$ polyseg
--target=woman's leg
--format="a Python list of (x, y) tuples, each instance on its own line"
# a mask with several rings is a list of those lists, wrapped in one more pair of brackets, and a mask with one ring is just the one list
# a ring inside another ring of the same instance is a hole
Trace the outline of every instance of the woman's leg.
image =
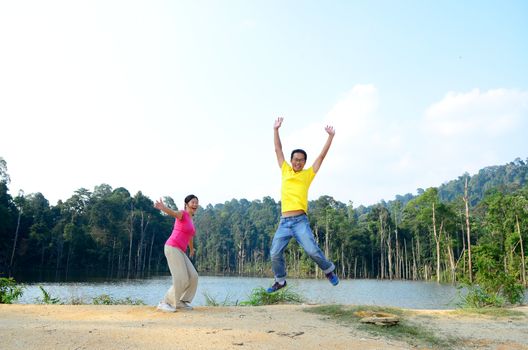
[(198, 274), (192, 263), (188, 257), (184, 253), (184, 257), (188, 278), (188, 285), (186, 289), (180, 299), (182, 301), (189, 303), (193, 300), (196, 293), (198, 282)]
[(172, 277), (172, 285), (165, 295), (164, 302), (176, 308), (176, 306), (189, 283), (188, 275), (185, 260), (185, 254), (177, 248), (165, 245), (164, 250)]

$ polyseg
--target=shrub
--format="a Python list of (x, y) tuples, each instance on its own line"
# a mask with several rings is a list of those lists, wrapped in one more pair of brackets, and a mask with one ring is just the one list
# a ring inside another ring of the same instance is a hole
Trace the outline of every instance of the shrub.
[(42, 286), (38, 286), (41, 291), (43, 296), (42, 299), (38, 297), (36, 299), (37, 303), (44, 304), (58, 304), (62, 301), (58, 298), (56, 298), (52, 297), (50, 293), (45, 290)]
[(305, 300), (301, 295), (293, 291), (290, 287), (286, 287), (272, 293), (268, 293), (263, 287), (259, 287), (254, 289), (253, 288), (249, 301), (244, 301), (239, 304), (244, 305), (249, 305), (253, 306), (268, 305), (284, 303), (301, 303)]
[(22, 296), (24, 287), (17, 285), (15, 280), (12, 278), (0, 278), (0, 304), (10, 304), (12, 303)]
[(145, 305), (145, 303), (140, 299), (132, 299), (129, 297), (127, 297), (123, 299), (117, 299), (112, 297), (112, 296), (106, 294), (102, 294), (92, 299), (94, 305)]
[(524, 290), (522, 286), (518, 281), (518, 276), (515, 271), (505, 269), (500, 249), (495, 244), (483, 244), (474, 248), (474, 256), (476, 271), (474, 284), (465, 283), (461, 285), (469, 290), (466, 295), (462, 297), (462, 306), (479, 308), (486, 307), (502, 307), (508, 304), (517, 304), (522, 302), (524, 297)]
[[(208, 306), (227, 306), (232, 305), (234, 304), (233, 303), (229, 301), (229, 296), (228, 294), (222, 302), (217, 301), (217, 299), (209, 294), (206, 290), (203, 294), (205, 298), (206, 304)], [(237, 305), (238, 303), (238, 299), (237, 302), (233, 305)]]

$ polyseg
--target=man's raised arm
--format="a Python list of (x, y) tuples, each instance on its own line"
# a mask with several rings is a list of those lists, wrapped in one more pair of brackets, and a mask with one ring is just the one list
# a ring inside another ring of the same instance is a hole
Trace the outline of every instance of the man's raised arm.
[(279, 134), (279, 129), (282, 125), (283, 119), (282, 117), (278, 117), (274, 124), (274, 143), (275, 151), (278, 163), (280, 168), (282, 168), (282, 166), (285, 160), (282, 148), (282, 146)]
[(328, 133), (328, 137), (326, 142), (319, 156), (317, 157), (312, 166), (315, 173), (317, 173), (321, 165), (329, 150), (332, 143), (332, 141), (335, 135), (335, 129), (331, 126), (326, 126), (324, 130)]

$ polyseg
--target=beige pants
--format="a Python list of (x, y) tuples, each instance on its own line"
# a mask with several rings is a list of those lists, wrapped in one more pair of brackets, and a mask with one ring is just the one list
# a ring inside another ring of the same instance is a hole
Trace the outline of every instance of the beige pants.
[(184, 252), (177, 248), (166, 245), (164, 247), (164, 251), (172, 277), (172, 285), (165, 295), (164, 302), (178, 308), (179, 301), (191, 302), (196, 294), (198, 279), (198, 274), (192, 263)]

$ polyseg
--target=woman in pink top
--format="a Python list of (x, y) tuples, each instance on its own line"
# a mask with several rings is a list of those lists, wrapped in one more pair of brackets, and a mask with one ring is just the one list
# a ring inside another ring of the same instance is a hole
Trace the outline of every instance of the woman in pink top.
[(189, 257), (194, 256), (193, 237), (195, 234), (195, 228), (193, 222), (192, 217), (198, 208), (198, 198), (194, 195), (188, 195), (184, 201), (185, 203), (184, 210), (179, 211), (175, 211), (165, 206), (161, 199), (155, 203), (154, 207), (175, 218), (174, 228), (171, 235), (165, 243), (164, 251), (172, 277), (172, 285), (166, 293), (164, 299), (158, 304), (158, 310), (169, 312), (174, 312), (178, 309), (192, 310), (190, 303), (193, 299), (197, 290), (198, 275), (192, 263), (186, 254), (187, 246), (189, 246)]

